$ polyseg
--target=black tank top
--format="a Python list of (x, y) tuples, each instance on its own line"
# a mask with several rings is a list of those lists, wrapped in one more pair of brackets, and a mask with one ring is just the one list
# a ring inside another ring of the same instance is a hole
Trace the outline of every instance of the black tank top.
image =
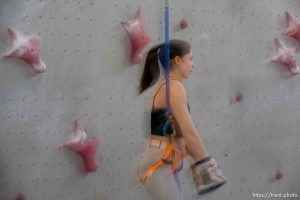
[[(166, 108), (154, 109), (154, 104), (155, 98), (158, 93), (158, 92), (165, 83), (163, 83), (157, 91), (153, 99), (151, 115), (151, 134), (154, 135), (162, 136), (169, 135), (173, 133), (173, 130), (170, 124), (166, 115), (167, 110)], [(189, 111), (190, 113), (190, 108), (188, 102), (187, 105)]]

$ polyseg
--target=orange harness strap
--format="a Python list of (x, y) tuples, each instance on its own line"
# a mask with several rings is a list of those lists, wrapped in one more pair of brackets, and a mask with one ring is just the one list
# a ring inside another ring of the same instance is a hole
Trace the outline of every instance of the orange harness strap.
[[(164, 155), (162, 157), (159, 161), (152, 165), (151, 167), (144, 171), (141, 178), (141, 182), (144, 184), (146, 184), (149, 179), (150, 179), (152, 175), (157, 169), (159, 167), (164, 163), (166, 164), (170, 164), (172, 163), (172, 167), (173, 173), (176, 171), (177, 164), (177, 160), (182, 160), (189, 154), (186, 152), (184, 152), (180, 150), (173, 145), (176, 133), (176, 128), (174, 122), (173, 117), (171, 113), (167, 112), (166, 114), (169, 121), (171, 125), (173, 130), (173, 134), (170, 135), (170, 144), (167, 144)], [(177, 158), (176, 152), (180, 154), (179, 158)], [(168, 160), (169, 156), (171, 158), (172, 162), (170, 160)]]
[[(171, 144), (167, 144), (166, 149), (164, 154), (160, 160), (154, 164), (149, 168), (143, 172), (141, 181), (144, 185), (150, 179), (152, 175), (157, 169), (159, 167), (164, 163), (167, 164), (169, 163), (168, 159), (171, 155), (172, 153), (172, 165), (173, 173), (176, 169), (177, 164), (177, 160), (182, 160), (189, 154), (186, 152), (184, 152), (180, 150)], [(180, 153), (180, 158), (177, 159), (177, 157), (176, 152)]]

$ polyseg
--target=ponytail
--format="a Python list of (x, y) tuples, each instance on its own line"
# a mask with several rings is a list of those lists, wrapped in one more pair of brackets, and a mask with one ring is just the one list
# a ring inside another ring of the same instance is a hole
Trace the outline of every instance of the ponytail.
[(158, 50), (161, 46), (162, 45), (158, 45), (149, 50), (149, 51), (147, 55), (143, 73), (140, 80), (139, 91), (140, 94), (150, 87), (158, 80), (160, 73), (159, 65), (158, 60)]
[[(164, 43), (162, 43), (150, 49), (147, 55), (143, 73), (140, 80), (139, 91), (140, 94), (153, 85), (158, 79), (160, 74), (160, 70), (159, 66), (158, 59), (165, 70), (165, 66), (164, 53), (165, 55), (164, 47)], [(190, 52), (191, 48), (190, 44), (188, 42), (181, 40), (176, 39), (172, 39), (171, 41), (170, 39), (170, 59), (172, 59), (178, 56), (182, 57), (186, 54)]]

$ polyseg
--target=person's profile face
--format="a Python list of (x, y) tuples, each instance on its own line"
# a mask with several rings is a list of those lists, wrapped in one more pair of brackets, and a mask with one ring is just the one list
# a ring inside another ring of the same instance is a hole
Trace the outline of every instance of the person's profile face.
[(193, 60), (193, 56), (192, 49), (190, 52), (186, 54), (181, 58), (181, 62), (179, 68), (181, 73), (184, 78), (188, 78), (188, 76), (192, 73), (194, 66)]

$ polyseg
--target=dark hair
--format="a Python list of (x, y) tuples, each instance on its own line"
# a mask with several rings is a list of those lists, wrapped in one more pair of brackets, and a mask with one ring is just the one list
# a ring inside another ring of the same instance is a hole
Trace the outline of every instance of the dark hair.
[[(158, 58), (165, 70), (164, 51), (165, 43), (163, 43), (153, 47), (149, 50), (147, 55), (143, 73), (140, 80), (139, 91), (140, 94), (147, 89), (153, 85), (158, 79), (160, 74), (160, 70), (158, 60)], [(181, 40), (176, 39), (172, 39), (171, 41), (170, 39), (170, 60), (176, 57), (177, 56), (182, 57), (186, 54), (190, 52), (191, 48), (190, 44), (188, 42)]]

